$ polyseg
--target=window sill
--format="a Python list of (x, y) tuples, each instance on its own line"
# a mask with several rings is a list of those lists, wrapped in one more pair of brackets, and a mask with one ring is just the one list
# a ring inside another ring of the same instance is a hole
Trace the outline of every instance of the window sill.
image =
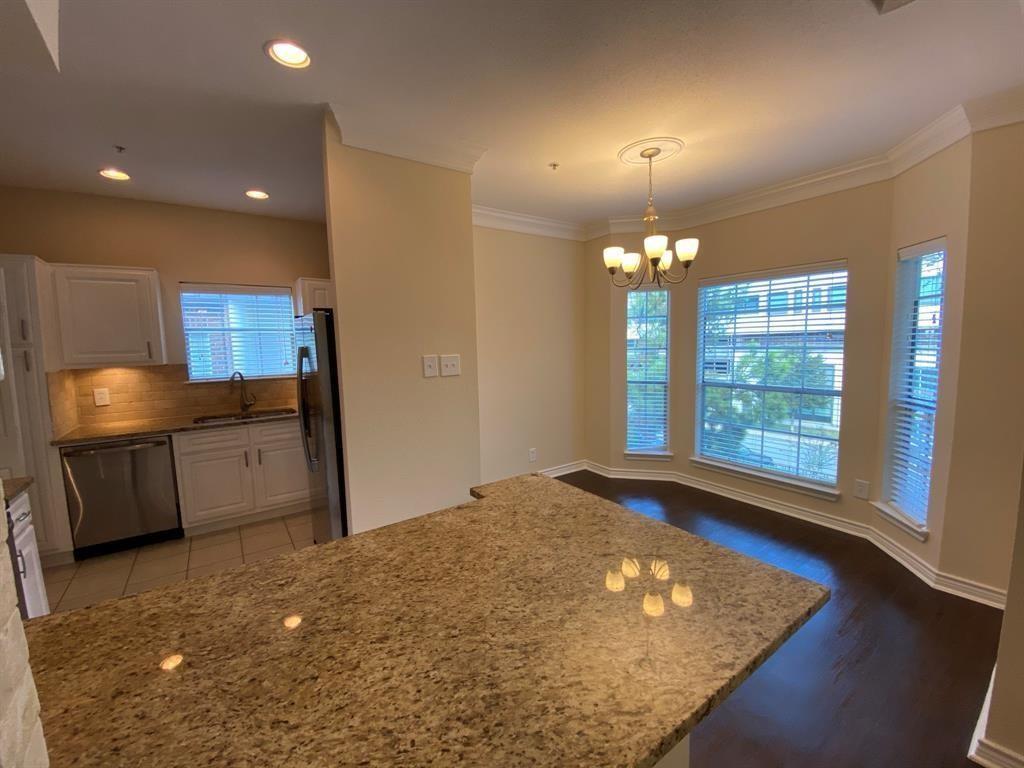
[[(256, 381), (283, 380), (295, 380), (295, 374), (289, 375), (257, 376), (245, 376), (245, 383)], [(183, 382), (188, 385), (217, 384), (223, 384), (231, 382), (231, 378), (218, 378), (216, 379), (198, 379), (194, 380), (188, 379)]]
[(836, 488), (828, 486), (786, 477), (709, 459), (697, 456), (690, 456), (690, 462), (697, 467), (767, 484), (834, 502), (840, 500), (841, 494)]
[(928, 528), (893, 506), (884, 502), (875, 501), (869, 503), (874, 506), (879, 515), (903, 531), (919, 541), (924, 542), (930, 537)]
[(627, 460), (643, 460), (666, 461), (671, 461), (674, 457), (674, 453), (667, 451), (660, 452), (656, 451), (645, 452), (641, 451), (624, 451), (624, 458)]

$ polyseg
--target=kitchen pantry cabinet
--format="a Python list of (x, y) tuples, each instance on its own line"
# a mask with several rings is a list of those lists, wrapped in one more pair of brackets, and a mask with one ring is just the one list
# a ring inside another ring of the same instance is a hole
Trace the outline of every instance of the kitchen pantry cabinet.
[(152, 269), (64, 265), (54, 265), (53, 274), (63, 362), (65, 367), (99, 367), (104, 366), (161, 364), (165, 362), (165, 347), (158, 272)]
[(178, 434), (173, 436), (183, 528), (187, 529), (289, 507), (301, 508), (310, 499), (310, 484), (297, 420), (233, 426), (220, 429)]
[(334, 299), (334, 290), (332, 281), (326, 279), (310, 278), (300, 278), (295, 282), (294, 291), (295, 313), (299, 315), (307, 314), (315, 308), (333, 308), (335, 304)]

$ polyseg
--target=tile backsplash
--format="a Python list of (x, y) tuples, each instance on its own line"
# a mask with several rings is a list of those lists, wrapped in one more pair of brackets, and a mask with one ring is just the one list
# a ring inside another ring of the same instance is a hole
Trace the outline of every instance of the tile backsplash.
[[(187, 366), (180, 365), (64, 370), (48, 374), (48, 386), (55, 437), (79, 426), (105, 425), (126, 421), (175, 417), (191, 417), (237, 412), (239, 408), (239, 389), (237, 381), (232, 389), (227, 382), (188, 383)], [(296, 405), (294, 380), (290, 378), (246, 380), (247, 389), (257, 400), (254, 407), (258, 409), (292, 407)], [(97, 388), (109, 389), (110, 405), (96, 407), (92, 391)]]

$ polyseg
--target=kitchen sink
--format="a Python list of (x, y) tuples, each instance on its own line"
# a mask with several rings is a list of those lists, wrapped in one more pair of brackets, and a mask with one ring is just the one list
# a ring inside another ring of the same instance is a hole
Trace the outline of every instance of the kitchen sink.
[(197, 417), (193, 419), (193, 423), (198, 424), (231, 423), (234, 422), (244, 422), (268, 418), (292, 415), (296, 414), (296, 410), (291, 408), (284, 408), (280, 409), (266, 409), (228, 414), (222, 414)]

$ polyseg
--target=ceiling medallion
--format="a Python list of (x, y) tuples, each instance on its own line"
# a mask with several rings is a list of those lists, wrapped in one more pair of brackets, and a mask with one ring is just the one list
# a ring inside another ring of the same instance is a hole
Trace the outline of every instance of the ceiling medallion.
[[(635, 252), (626, 253), (623, 247), (611, 246), (604, 249), (603, 258), (614, 286), (635, 290), (646, 284), (651, 285), (677, 284), (685, 281), (699, 248), (699, 240), (695, 238), (686, 238), (675, 241), (675, 252), (668, 248), (668, 237), (658, 233), (656, 225), (658, 215), (654, 204), (653, 181), (653, 164), (679, 152), (683, 145), (680, 140), (663, 137), (636, 142), (624, 148), (619, 152), (619, 159), (626, 164), (647, 163), (649, 183), (647, 205), (643, 217), (645, 235), (643, 253)], [(682, 274), (673, 274), (671, 270), (674, 259), (681, 263), (683, 270)], [(625, 280), (619, 280), (615, 277), (621, 267)]]

